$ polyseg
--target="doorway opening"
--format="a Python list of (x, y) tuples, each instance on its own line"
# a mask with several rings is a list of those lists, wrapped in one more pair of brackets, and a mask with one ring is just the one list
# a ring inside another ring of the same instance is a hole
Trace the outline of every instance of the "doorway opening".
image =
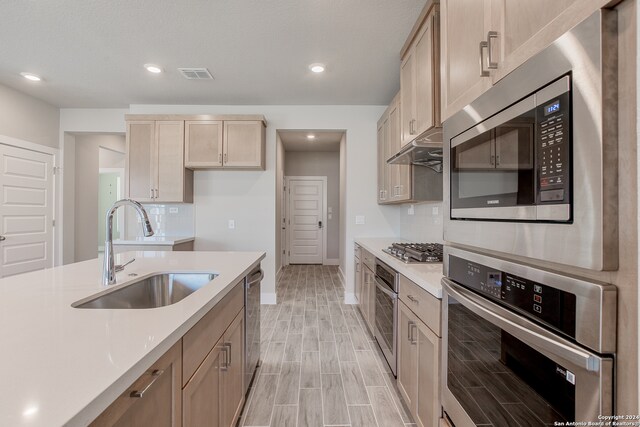
[(345, 173), (343, 172), (346, 135), (344, 130), (310, 130), (277, 130), (277, 212), (276, 219), (278, 223), (276, 239), (279, 259), (278, 267), (295, 264), (339, 265), (344, 236), (343, 211), (344, 207)]

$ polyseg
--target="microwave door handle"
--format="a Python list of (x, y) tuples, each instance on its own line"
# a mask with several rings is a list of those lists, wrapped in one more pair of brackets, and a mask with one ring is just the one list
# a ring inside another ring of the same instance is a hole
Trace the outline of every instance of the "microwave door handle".
[(460, 303), (479, 316), (487, 320), (542, 353), (551, 353), (589, 371), (597, 372), (601, 369), (599, 359), (560, 337), (556, 336), (537, 325), (507, 310), (476, 295), (444, 277), (441, 282), (445, 292), (453, 297)]
[(393, 299), (397, 299), (397, 295), (393, 292), (389, 290), (388, 289), (386, 285), (382, 284), (378, 278), (376, 276), (376, 287), (385, 294)]

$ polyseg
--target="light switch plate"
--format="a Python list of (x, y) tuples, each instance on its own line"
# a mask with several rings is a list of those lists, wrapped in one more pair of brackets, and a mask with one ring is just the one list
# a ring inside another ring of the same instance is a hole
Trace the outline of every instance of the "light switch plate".
[(363, 215), (356, 215), (355, 219), (355, 223), (358, 225), (366, 224), (365, 223), (365, 216)]
[(228, 228), (231, 229), (235, 229), (235, 220), (228, 220)]
[(333, 211), (332, 207), (328, 207), (328, 213), (332, 213)]
[(409, 215), (414, 215), (415, 213), (414, 205), (413, 204), (409, 206), (407, 213)]
[(439, 214), (439, 209), (437, 206), (432, 208), (432, 215), (434, 215), (434, 216)]
[(328, 220), (331, 220), (332, 218), (332, 213), (328, 213)]

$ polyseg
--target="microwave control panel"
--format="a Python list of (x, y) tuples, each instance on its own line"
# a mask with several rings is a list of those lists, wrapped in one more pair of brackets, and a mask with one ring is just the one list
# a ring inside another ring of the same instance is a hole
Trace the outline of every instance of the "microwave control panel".
[(453, 255), (449, 255), (449, 278), (461, 285), (474, 291), (509, 308), (514, 309), (530, 318), (551, 326), (571, 337), (575, 337), (576, 321), (576, 295), (545, 284), (536, 282), (474, 262), (463, 259)]
[(566, 92), (554, 98), (537, 106), (536, 113), (537, 131), (536, 135), (537, 171), (537, 204), (566, 204), (570, 202), (570, 157), (571, 150), (570, 119), (571, 115), (570, 106), (570, 93)]

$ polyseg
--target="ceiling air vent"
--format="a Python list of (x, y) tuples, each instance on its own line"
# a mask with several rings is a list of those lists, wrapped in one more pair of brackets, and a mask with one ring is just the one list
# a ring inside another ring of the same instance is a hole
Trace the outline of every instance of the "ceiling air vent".
[(213, 77), (207, 68), (177, 68), (186, 79), (195, 80), (202, 80), (213, 79)]

